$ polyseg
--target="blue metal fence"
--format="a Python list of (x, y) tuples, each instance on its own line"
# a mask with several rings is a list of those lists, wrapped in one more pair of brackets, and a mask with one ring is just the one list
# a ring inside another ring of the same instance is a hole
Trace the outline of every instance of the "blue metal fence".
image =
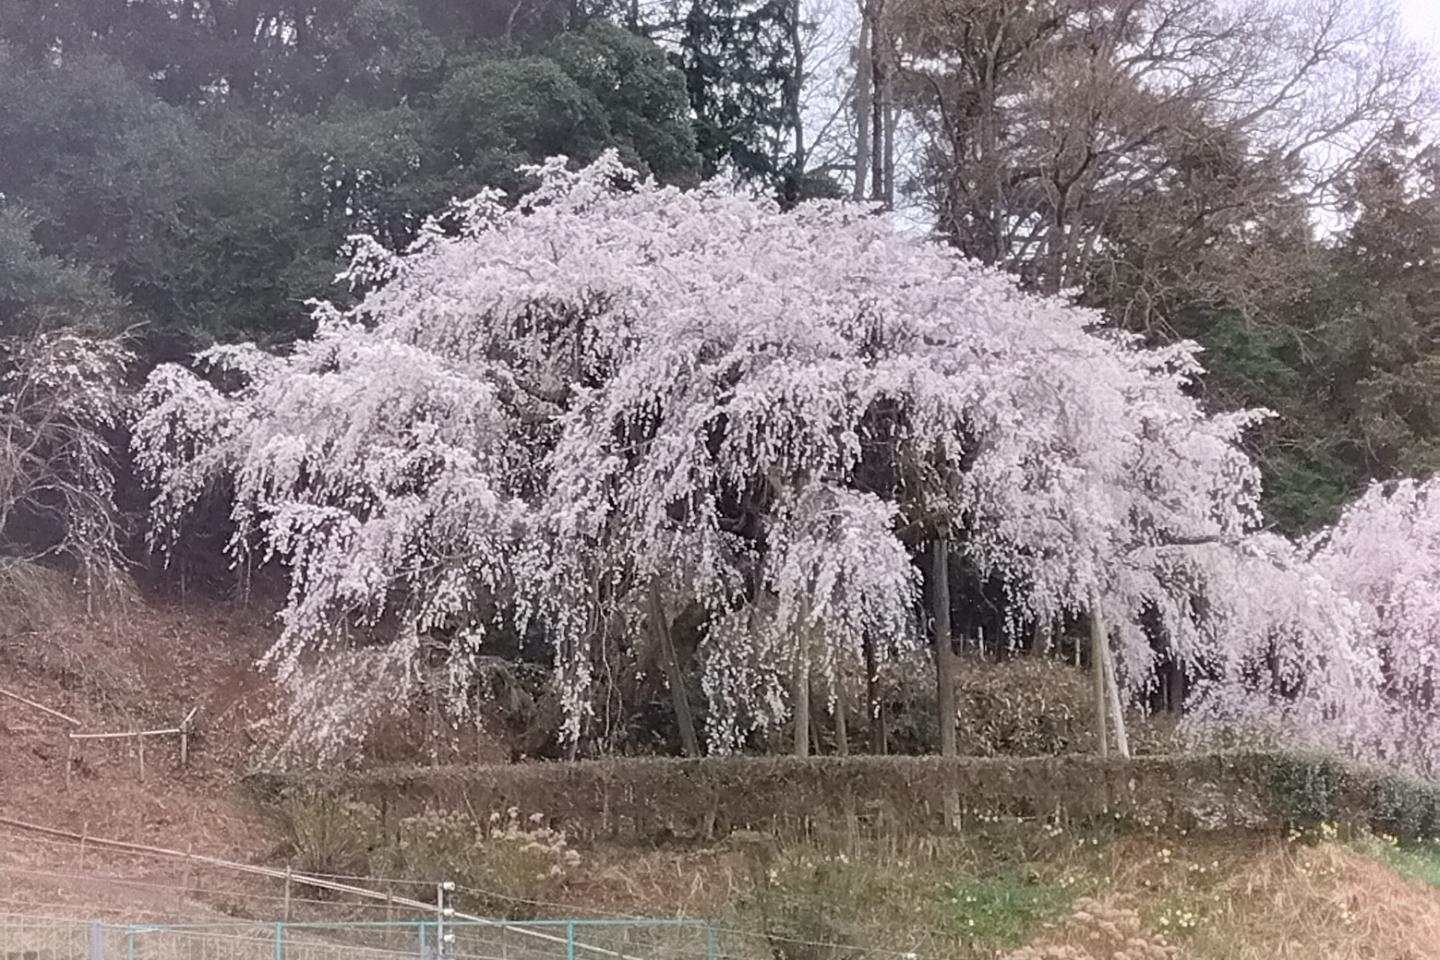
[(715, 924), (696, 918), (636, 919), (462, 920), (439, 917), (430, 920), (135, 923), (0, 917), (0, 955), (28, 960), (208, 960), (606, 960), (724, 960)]

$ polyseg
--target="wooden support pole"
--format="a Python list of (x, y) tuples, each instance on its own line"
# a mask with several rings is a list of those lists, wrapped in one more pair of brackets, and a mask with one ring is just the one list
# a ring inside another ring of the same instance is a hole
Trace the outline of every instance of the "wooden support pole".
[(1107, 641), (1101, 650), (1104, 660), (1105, 679), (1108, 692), (1110, 715), (1115, 738), (1117, 751), (1122, 758), (1130, 758), (1128, 735), (1124, 721), (1122, 704), (1120, 698), (1113, 654)]
[(189, 738), (194, 718), (199, 706), (194, 706), (187, 714), (179, 725), (180, 747), (180, 763), (182, 767), (188, 766), (189, 750)]
[(68, 736), (74, 740), (125, 739), (132, 739), (181, 734), (181, 729), (177, 727), (151, 730), (135, 730), (116, 732), (72, 733)]
[(1109, 752), (1107, 724), (1108, 702), (1108, 687), (1105, 676), (1105, 659), (1104, 652), (1107, 642), (1099, 602), (1096, 598), (1090, 606), (1090, 647), (1093, 707), (1095, 711), (1095, 726), (1096, 748), (1100, 757), (1107, 757)]
[(82, 726), (80, 721), (63, 713), (20, 695), (4, 689), (0, 687), (0, 695), (8, 698), (40, 711), (76, 727)]
[[(807, 757), (810, 753), (810, 726), (811, 716), (810, 693), (810, 677), (808, 649), (803, 648), (797, 652), (792, 671), (792, 703), (793, 725), (792, 752), (795, 757)], [(802, 627), (800, 631), (803, 638), (802, 643), (808, 642), (807, 628)]]
[(177, 906), (183, 911), (186, 896), (188, 895), (192, 882), (193, 868), (192, 845), (187, 843), (185, 858), (186, 864), (181, 888), (177, 898)]

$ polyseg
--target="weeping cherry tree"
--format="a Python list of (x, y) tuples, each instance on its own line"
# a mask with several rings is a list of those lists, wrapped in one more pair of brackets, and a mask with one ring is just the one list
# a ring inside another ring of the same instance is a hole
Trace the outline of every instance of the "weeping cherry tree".
[(1169, 631), (1199, 652), (1216, 638), (1192, 600), (1227, 544), (1255, 526), (1256, 473), (1236, 443), (1252, 415), (1209, 416), (1187, 392), (1197, 367), (1191, 347), (1152, 351), (1103, 329), (1097, 314), (1020, 292), (1009, 279), (939, 246), (905, 240), (869, 208), (828, 200), (791, 210), (713, 184), (688, 192), (640, 181), (609, 155), (576, 172), (561, 157), (526, 171), (537, 187), (511, 204), (487, 192), (433, 220), (410, 249), (396, 254), (358, 237), (347, 279), (363, 293), (353, 309), (316, 305), (317, 333), (284, 356), (233, 346), (202, 354), (197, 370), (162, 366), (148, 381), (136, 452), (154, 487), (154, 542), (163, 550), (212, 490), (229, 490), (235, 561), (277, 560), (290, 577), (280, 639), (266, 660), (301, 691), (360, 655), (393, 682), (340, 685), (361, 705), (310, 728), (315, 739), (344, 737), (438, 666), (457, 707), (469, 702), (478, 662), (497, 629), (538, 630), (548, 643), (570, 743), (590, 735), (599, 674), (658, 646), (687, 752), (701, 750), (671, 625), (680, 612), (697, 613), (708, 748), (729, 749), (791, 720), (794, 750), (806, 753), (812, 689), (843, 719), (846, 693), (878, 656), (912, 656), (921, 643), (915, 554), (962, 558), (1008, 586), (1015, 624), (1104, 608), (1117, 641), (1114, 675), (1141, 684), (1154, 654), (1143, 624), (1159, 608)]

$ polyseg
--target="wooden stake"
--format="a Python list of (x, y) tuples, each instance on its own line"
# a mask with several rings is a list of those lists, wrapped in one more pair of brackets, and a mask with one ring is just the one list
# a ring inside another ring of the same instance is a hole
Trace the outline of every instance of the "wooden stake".
[(1118, 687), (1113, 654), (1107, 641), (1102, 648), (1104, 663), (1105, 678), (1108, 694), (1110, 715), (1118, 753), (1123, 758), (1130, 758), (1130, 749)]
[(288, 863), (285, 870), (284, 905), (284, 918), (286, 922), (290, 921), (291, 915), (292, 868)]
[(65, 786), (68, 792), (71, 782), (75, 742), (73, 738), (67, 737), (67, 743), (65, 767)]
[(1090, 611), (1090, 646), (1093, 706), (1095, 711), (1095, 725), (1096, 749), (1101, 758), (1107, 757), (1109, 752), (1107, 725), (1108, 701), (1108, 688), (1105, 676), (1105, 660), (1104, 651), (1107, 641), (1098, 598), (1092, 600)]
[(145, 777), (145, 761), (144, 746), (145, 738), (142, 736), (136, 738), (138, 742), (139, 778), (143, 783)]
[(180, 763), (182, 767), (188, 766), (188, 742), (192, 721), (199, 707), (192, 707), (178, 727), (180, 739)]
[(52, 716), (74, 726), (78, 727), (82, 725), (80, 721), (61, 712), (0, 687), (0, 695), (16, 701)]
[(193, 868), (192, 851), (192, 845), (187, 842), (186, 853), (186, 866), (182, 886), (177, 898), (179, 908), (183, 909), (185, 898), (189, 891), (191, 885)]

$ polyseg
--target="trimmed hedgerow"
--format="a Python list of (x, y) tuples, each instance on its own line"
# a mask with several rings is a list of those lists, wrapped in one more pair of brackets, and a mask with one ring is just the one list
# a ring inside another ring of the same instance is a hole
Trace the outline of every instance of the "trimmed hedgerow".
[(1098, 816), (1133, 815), (1188, 828), (1277, 830), (1334, 821), (1364, 826), (1405, 839), (1440, 834), (1440, 785), (1347, 765), (1333, 758), (1298, 754), (1236, 752), (1105, 759), (1089, 756), (958, 758), (922, 757), (724, 757), (697, 759), (646, 758), (485, 766), (390, 768), (359, 774), (257, 775), (251, 785), (274, 796), (297, 787), (326, 789), (375, 806), (390, 824), (422, 810), (498, 810), (513, 806), (537, 813), (572, 836), (629, 839), (710, 838), (742, 829), (781, 834), (861, 827), (904, 833), (942, 829), (946, 795), (958, 797), (962, 816), (994, 815), (1081, 820)]

